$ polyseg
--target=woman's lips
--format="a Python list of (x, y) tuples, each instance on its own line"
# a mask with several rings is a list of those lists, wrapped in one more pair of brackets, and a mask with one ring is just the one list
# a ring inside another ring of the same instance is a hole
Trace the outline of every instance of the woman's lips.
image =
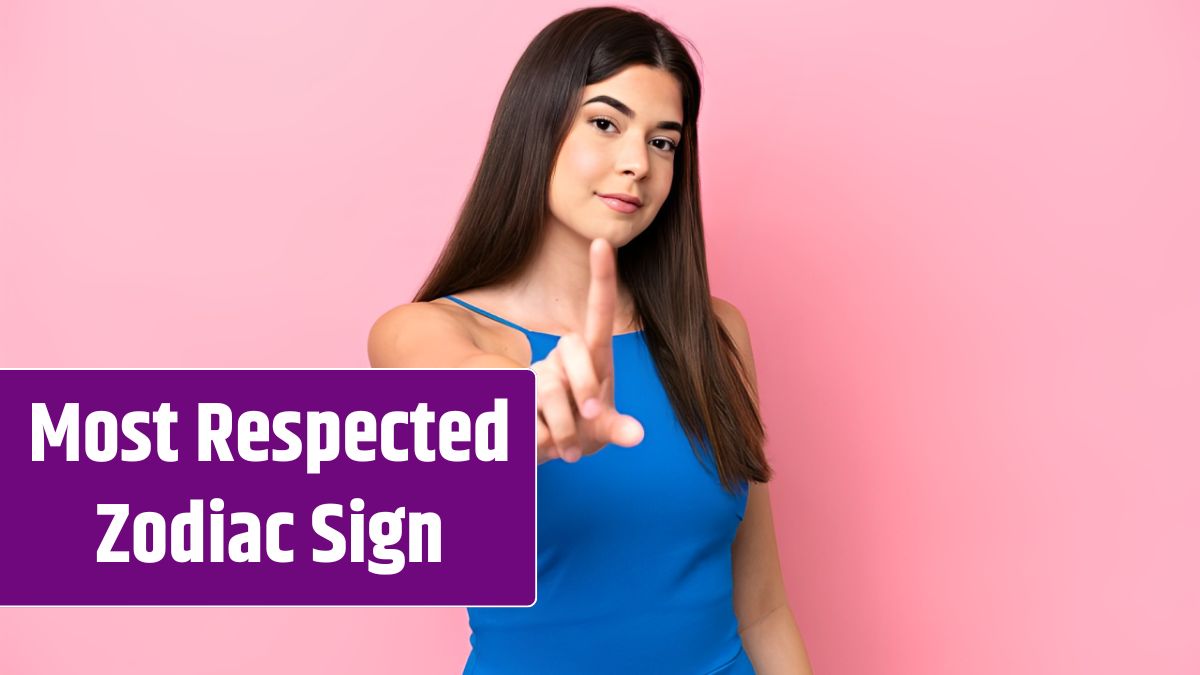
[(597, 195), (599, 199), (611, 208), (621, 213), (630, 214), (638, 210), (640, 207), (631, 203), (619, 199)]

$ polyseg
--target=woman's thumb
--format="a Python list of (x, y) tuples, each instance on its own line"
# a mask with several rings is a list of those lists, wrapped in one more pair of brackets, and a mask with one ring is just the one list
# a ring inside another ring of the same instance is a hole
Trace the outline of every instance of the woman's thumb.
[(623, 415), (611, 410), (611, 416), (608, 421), (608, 435), (610, 442), (623, 447), (632, 447), (638, 445), (644, 439), (644, 430), (641, 424), (633, 416)]

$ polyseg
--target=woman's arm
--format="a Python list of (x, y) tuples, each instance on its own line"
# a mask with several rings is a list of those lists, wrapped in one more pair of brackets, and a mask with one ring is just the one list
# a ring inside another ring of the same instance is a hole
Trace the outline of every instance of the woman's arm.
[[(590, 251), (591, 268), (584, 334), (564, 334), (546, 357), (528, 367), (537, 375), (537, 453), (538, 465), (557, 458), (572, 463), (611, 444), (629, 447), (639, 444), (645, 432), (637, 420), (614, 409), (612, 350), (612, 330), (617, 288), (614, 255), (610, 245), (602, 239), (593, 240)], [(374, 323), (368, 339), (369, 360), (373, 367), (404, 368), (525, 368), (505, 355), (488, 352), (465, 323), (448, 312), (459, 310), (431, 303), (413, 303), (392, 309)]]
[(767, 485), (756, 483), (751, 486), (746, 512), (733, 544), (734, 606), (744, 647), (758, 675), (811, 675), (812, 671), (803, 642), (787, 599), (778, 557)]
[[(733, 544), (732, 553), (734, 606), (744, 647), (758, 675), (811, 675), (812, 671), (803, 641), (788, 603), (778, 553), (767, 484), (754, 483), (750, 487), (746, 510)], [(713, 297), (714, 309), (737, 346), (749, 378), (752, 391), (757, 397), (757, 382), (747, 326), (739, 311), (731, 303)]]

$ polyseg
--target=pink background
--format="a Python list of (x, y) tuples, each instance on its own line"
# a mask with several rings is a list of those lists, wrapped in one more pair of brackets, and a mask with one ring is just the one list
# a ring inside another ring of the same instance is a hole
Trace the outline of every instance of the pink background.
[[(1200, 13), (1191, 2), (912, 1), (700, 3), (677, 0), (641, 5), (694, 40), (704, 57), (703, 184), (714, 290), (743, 309), (753, 336), (776, 479), (772, 491), (789, 596), (817, 674), (1200, 673), (1200, 430), (1200, 197)], [(542, 25), (577, 5), (558, 2), (487, 3), (245, 2), (7, 0), (0, 13), (0, 366), (364, 366), (366, 331), (380, 312), (409, 299), (444, 241), (479, 157), (498, 95), (517, 56)], [(464, 609), (181, 608), (0, 609), (0, 672), (22, 673), (457, 673), (467, 654)], [(38, 545), (9, 541), (6, 556)]]

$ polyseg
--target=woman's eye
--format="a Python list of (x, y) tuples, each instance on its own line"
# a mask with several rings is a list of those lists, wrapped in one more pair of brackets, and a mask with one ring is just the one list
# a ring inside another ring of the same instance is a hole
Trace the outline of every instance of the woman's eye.
[(663, 145), (655, 145), (655, 147), (661, 150), (665, 150), (673, 153), (677, 147), (676, 143), (668, 139), (659, 138), (651, 141), (653, 143), (660, 143)]
[(611, 128), (614, 128), (615, 126), (613, 122), (607, 119), (603, 118), (595, 118), (589, 121), (602, 131), (607, 131)]

